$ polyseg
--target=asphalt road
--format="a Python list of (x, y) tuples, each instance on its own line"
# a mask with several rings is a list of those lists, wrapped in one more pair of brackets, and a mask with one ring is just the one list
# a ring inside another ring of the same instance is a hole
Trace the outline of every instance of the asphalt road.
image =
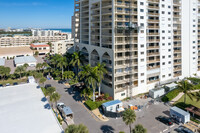
[[(128, 133), (129, 131), (128, 125), (127, 127), (122, 120), (122, 118), (116, 119), (112, 119), (112, 118), (107, 122), (103, 122), (95, 120), (87, 110), (79, 103), (80, 99), (79, 94), (76, 92), (72, 92), (71, 88), (67, 88), (65, 85), (57, 83), (56, 81), (51, 80), (46, 82), (46, 84), (50, 84), (54, 87), (56, 87), (56, 91), (60, 94), (61, 94), (61, 99), (58, 101), (65, 103), (65, 105), (70, 107), (74, 113), (74, 120), (75, 124), (81, 124), (81, 123), (87, 126), (89, 130), (90, 133), (119, 133), (119, 131), (124, 131)], [(151, 105), (143, 110), (139, 112), (136, 112), (137, 119), (133, 125), (132, 127), (137, 124), (142, 124), (148, 131), (148, 133), (158, 133), (163, 132), (167, 133), (168, 132), (172, 130), (169, 130), (178, 126), (176, 125), (174, 126), (170, 128), (170, 127), (160, 122), (155, 119), (156, 116), (163, 115), (168, 116), (169, 114), (169, 107), (161, 103), (157, 104), (159, 105)], [(64, 130), (66, 127), (66, 125), (63, 125)]]

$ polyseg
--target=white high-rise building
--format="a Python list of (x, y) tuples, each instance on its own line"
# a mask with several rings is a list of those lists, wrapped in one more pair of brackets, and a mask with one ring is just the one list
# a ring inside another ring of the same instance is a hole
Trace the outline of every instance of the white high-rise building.
[(143, 93), (147, 92), (157, 86), (200, 73), (200, 50), (198, 51), (200, 48), (200, 31), (197, 30), (200, 26), (200, 18), (198, 19), (198, 11), (200, 15), (198, 7), (198, 0), (75, 0), (75, 14), (76, 18), (75, 22), (76, 26), (75, 39), (75, 50), (82, 51), (86, 58), (85, 63), (88, 63), (94, 66), (99, 62), (105, 62), (109, 74), (106, 74), (102, 84), (102, 91), (108, 93), (116, 99), (121, 99)]

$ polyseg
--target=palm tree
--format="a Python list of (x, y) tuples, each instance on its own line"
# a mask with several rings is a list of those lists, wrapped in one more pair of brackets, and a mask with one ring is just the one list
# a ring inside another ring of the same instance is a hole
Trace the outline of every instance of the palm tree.
[(74, 52), (72, 56), (72, 59), (70, 63), (72, 66), (77, 67), (77, 72), (76, 73), (78, 77), (79, 68), (82, 64), (83, 65), (84, 56), (80, 51), (78, 52)]
[(58, 62), (57, 66), (62, 69), (62, 80), (63, 78), (64, 66), (65, 68), (68, 64), (67, 63), (66, 57), (61, 57), (58, 61)]
[(99, 91), (99, 95), (100, 97), (101, 88), (101, 84), (104, 77), (104, 74), (108, 73), (107, 72), (106, 67), (105, 69), (106, 64), (104, 63), (100, 64), (99, 62), (96, 67), (98, 75), (98, 85)]
[(46, 95), (49, 96), (53, 95), (53, 93), (57, 90), (53, 87), (48, 87), (47, 90)]
[(138, 124), (138, 126), (137, 124), (133, 130), (133, 133), (147, 133), (147, 129), (145, 128), (140, 124)]
[(79, 74), (81, 78), (82, 80), (83, 78), (85, 85), (88, 87), (86, 88), (90, 88), (90, 86), (92, 87), (93, 91), (93, 102), (95, 102), (95, 92), (96, 84), (98, 80), (98, 76), (97, 69), (93, 67), (89, 66), (91, 65), (89, 64), (84, 66), (83, 65), (82, 70)]
[(68, 63), (69, 63), (67, 68), (69, 72), (70, 63), (72, 59), (72, 54), (67, 52), (63, 55), (66, 57)]
[(51, 65), (52, 63), (55, 69), (56, 67), (56, 66), (58, 62), (58, 61), (62, 56), (58, 54), (55, 54), (50, 61), (51, 61)]
[(180, 89), (180, 91), (184, 93), (184, 103), (186, 103), (186, 96), (187, 96), (192, 100), (193, 100), (191, 90), (195, 89), (193, 88), (195, 87), (186, 80), (182, 80), (182, 81), (178, 83), (178, 89)]
[(11, 70), (10, 67), (8, 67), (0, 66), (0, 74), (2, 78), (3, 76), (3, 81), (5, 78), (5, 77), (9, 75)]
[(66, 71), (63, 73), (63, 77), (66, 79), (72, 79), (74, 76), (74, 72), (72, 71)]
[(36, 68), (38, 71), (39, 72), (40, 71), (42, 67), (42, 63), (38, 63), (36, 66)]
[(89, 133), (88, 129), (85, 125), (81, 124), (77, 125), (70, 125), (65, 129), (65, 133)]
[(21, 74), (25, 72), (25, 70), (24, 66), (19, 66), (15, 69), (15, 73), (19, 74), (20, 76), (20, 80), (21, 78)]
[(44, 78), (43, 76), (39, 81), (42, 85), (43, 83), (43, 87), (46, 80), (45, 76)]
[(50, 101), (53, 103), (52, 106), (53, 108), (53, 105), (55, 102), (57, 106), (57, 102), (60, 98), (62, 96), (58, 93), (57, 92), (53, 93), (50, 97)]
[(25, 69), (27, 69), (29, 65), (26, 63), (23, 65)]
[(136, 115), (134, 111), (130, 109), (126, 109), (123, 113), (122, 118), (126, 125), (129, 125), (130, 131), (130, 133), (131, 133), (131, 124), (133, 124), (134, 123), (136, 119)]

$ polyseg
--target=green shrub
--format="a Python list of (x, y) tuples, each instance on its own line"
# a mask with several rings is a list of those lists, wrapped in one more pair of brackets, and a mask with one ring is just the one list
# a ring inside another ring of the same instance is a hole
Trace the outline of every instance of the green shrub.
[(93, 110), (99, 108), (103, 103), (108, 102), (106, 100), (102, 101), (100, 101), (96, 102), (98, 101), (94, 102), (92, 100), (88, 100), (85, 102), (85, 106), (86, 104), (87, 106), (90, 110)]
[(176, 97), (181, 91), (179, 89), (175, 89), (171, 91), (165, 95), (162, 99), (163, 102), (167, 102), (170, 101)]
[(190, 117), (190, 120), (196, 123), (200, 124), (200, 121), (194, 118), (195, 117)]
[(124, 131), (120, 131), (119, 133), (126, 133)]
[(43, 87), (41, 87), (41, 89), (45, 96), (46, 96), (47, 92), (47, 90)]
[(109, 95), (107, 92), (104, 96), (105, 99), (108, 99)]

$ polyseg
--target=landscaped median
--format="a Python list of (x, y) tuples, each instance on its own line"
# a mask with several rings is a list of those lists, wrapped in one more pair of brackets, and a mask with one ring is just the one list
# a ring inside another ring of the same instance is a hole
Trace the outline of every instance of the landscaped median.
[(173, 99), (177, 96), (178, 96), (181, 91), (180, 89), (175, 89), (171, 91), (165, 95), (162, 99), (163, 102), (167, 102), (172, 100)]

